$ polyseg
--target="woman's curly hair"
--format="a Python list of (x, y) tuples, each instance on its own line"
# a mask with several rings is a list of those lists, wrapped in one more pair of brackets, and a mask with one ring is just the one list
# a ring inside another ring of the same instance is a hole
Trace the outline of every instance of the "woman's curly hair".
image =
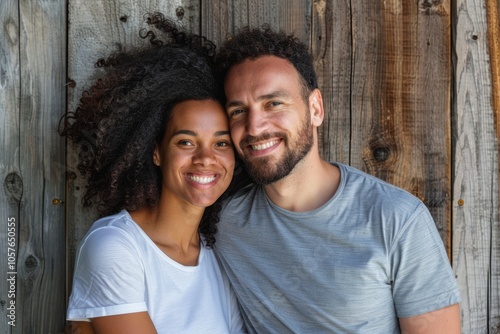
[[(83, 199), (83, 206), (95, 205), (101, 216), (109, 215), (124, 209), (132, 211), (144, 207), (152, 207), (158, 204), (161, 192), (162, 178), (161, 170), (153, 162), (153, 155), (156, 144), (160, 143), (175, 105), (181, 101), (210, 99), (222, 101), (222, 94), (214, 79), (213, 64), (215, 45), (204, 37), (182, 31), (160, 13), (146, 14), (146, 21), (152, 30), (140, 30), (141, 37), (150, 40), (147, 46), (126, 51), (121, 50), (97, 61), (96, 66), (105, 69), (105, 74), (83, 93), (76, 111), (62, 116), (59, 132), (62, 136), (66, 136), (76, 145), (79, 155), (78, 169), (87, 180), (87, 187)], [(206, 209), (199, 228), (209, 247), (214, 243), (220, 203), (217, 203)]]
[(219, 83), (223, 84), (226, 75), (232, 66), (239, 64), (248, 59), (255, 59), (261, 56), (268, 55), (273, 55), (288, 60), (297, 70), (302, 80), (307, 95), (314, 89), (318, 87), (316, 74), (314, 68), (312, 57), (307, 46), (296, 37), (292, 35), (288, 35), (282, 31), (275, 31), (267, 24), (263, 24), (262, 29), (256, 28), (244, 27), (234, 35), (230, 37), (222, 44), (218, 53), (215, 59), (216, 72)]

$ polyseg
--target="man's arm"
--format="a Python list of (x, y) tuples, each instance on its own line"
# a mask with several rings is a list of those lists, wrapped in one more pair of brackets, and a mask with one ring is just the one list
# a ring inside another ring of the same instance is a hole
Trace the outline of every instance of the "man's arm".
[(457, 334), (461, 333), (460, 310), (459, 304), (455, 304), (441, 309), (416, 316), (405, 318), (400, 318), (399, 321), (402, 334)]

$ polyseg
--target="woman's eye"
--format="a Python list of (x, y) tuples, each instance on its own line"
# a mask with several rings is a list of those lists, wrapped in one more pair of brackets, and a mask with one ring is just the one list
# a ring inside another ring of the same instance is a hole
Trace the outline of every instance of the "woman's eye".
[(178, 143), (179, 145), (184, 146), (192, 146), (193, 144), (188, 140), (180, 140)]
[(230, 142), (224, 141), (220, 142), (217, 142), (216, 145), (218, 147), (227, 147), (231, 146)]

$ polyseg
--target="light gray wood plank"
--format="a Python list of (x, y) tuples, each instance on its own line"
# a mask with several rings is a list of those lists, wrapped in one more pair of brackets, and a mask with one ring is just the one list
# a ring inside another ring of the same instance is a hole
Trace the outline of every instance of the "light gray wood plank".
[(498, 264), (491, 265), (493, 260), (498, 261), (498, 202), (498, 140), (495, 127), (495, 112), (492, 108), (492, 82), (487, 40), (488, 25), (483, 1), (469, 0), (459, 0), (456, 5), (454, 15), (456, 31), (454, 36), (455, 54), (455, 76), (453, 114), (454, 173), (453, 196), (453, 268), (456, 273), (462, 297), (462, 327), (464, 333), (487, 333), (489, 328), (488, 301), (498, 299)]

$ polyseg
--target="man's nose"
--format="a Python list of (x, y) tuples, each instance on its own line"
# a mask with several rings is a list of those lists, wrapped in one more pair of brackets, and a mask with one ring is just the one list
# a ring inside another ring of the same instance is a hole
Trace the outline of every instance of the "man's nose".
[(247, 134), (253, 136), (257, 136), (262, 133), (266, 129), (268, 125), (268, 121), (264, 112), (261, 111), (256, 109), (257, 108), (253, 108), (248, 111), (246, 129), (247, 127)]

